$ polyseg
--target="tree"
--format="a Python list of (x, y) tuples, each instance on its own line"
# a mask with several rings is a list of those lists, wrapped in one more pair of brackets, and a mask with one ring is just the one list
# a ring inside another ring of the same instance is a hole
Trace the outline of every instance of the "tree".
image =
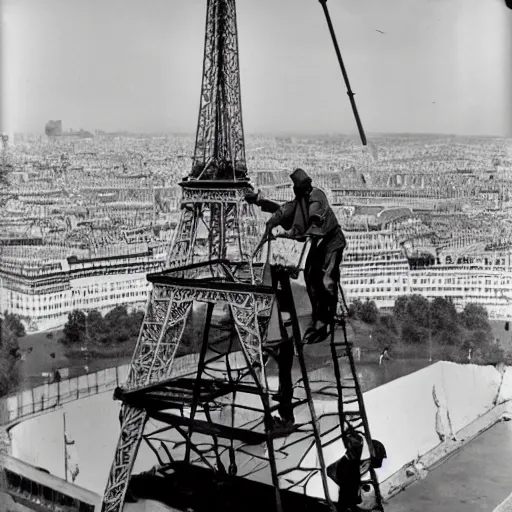
[(106, 324), (102, 315), (98, 310), (91, 310), (87, 315), (86, 323), (87, 327), (87, 333), (89, 340), (95, 343), (103, 343), (109, 340), (106, 331)]
[(434, 337), (436, 344), (441, 345), (457, 346), (461, 346), (463, 342), (463, 335), (461, 331), (457, 325), (453, 329), (441, 330), (435, 333)]
[(68, 320), (64, 327), (63, 331), (64, 337), (64, 343), (72, 345), (77, 344), (81, 344), (85, 342), (86, 338), (86, 323), (87, 319), (85, 313), (79, 310), (75, 310), (68, 314)]
[(360, 319), (363, 306), (363, 302), (359, 299), (355, 299), (349, 306), (348, 310), (349, 316), (354, 318), (356, 319)]
[(437, 297), (432, 302), (430, 306), (430, 326), (433, 332), (436, 333), (446, 331), (456, 332), (458, 329), (458, 321), (456, 308), (452, 302), (442, 297)]
[(15, 389), (19, 383), (20, 377), (19, 367), (20, 363), (20, 353), (18, 340), (25, 332), (23, 325), (17, 315), (4, 313), (4, 319), (0, 319), (0, 396), (4, 395)]
[(430, 304), (428, 300), (424, 297), (418, 294), (414, 294), (409, 297), (406, 310), (407, 317), (406, 321), (420, 327), (426, 328), (430, 328)]
[(132, 337), (130, 327), (127, 323), (122, 323), (124, 324), (119, 325), (117, 329), (110, 331), (110, 338), (112, 342), (117, 343), (123, 343), (127, 341)]
[(380, 350), (381, 350), (387, 347), (390, 348), (398, 342), (398, 330), (395, 322), (393, 317), (389, 316), (382, 316), (379, 320), (374, 326), (372, 332), (372, 338), (376, 343)]
[(119, 327), (122, 323), (127, 321), (128, 314), (126, 306), (122, 305), (117, 306), (105, 315), (104, 319), (106, 324), (109, 329), (115, 329)]
[(400, 332), (399, 331), (398, 326), (394, 317), (390, 315), (382, 315), (379, 319), (379, 323), (388, 331), (396, 335)]
[(137, 337), (140, 331), (142, 323), (144, 319), (144, 312), (140, 311), (135, 311), (130, 314), (129, 321), (130, 336)]
[(406, 323), (402, 328), (401, 338), (403, 343), (408, 344), (417, 344), (417, 345), (425, 343), (428, 339), (428, 330), (424, 328), (417, 324), (411, 323)]
[(488, 313), (486, 309), (481, 305), (472, 303), (468, 303), (460, 314), (460, 318), (461, 322), (467, 329), (472, 330), (480, 330), (491, 331), (491, 326), (488, 319)]
[(405, 295), (398, 297), (395, 301), (393, 308), (393, 315), (397, 322), (400, 324), (404, 323), (407, 318), (407, 306), (409, 301), (409, 297)]
[(367, 299), (361, 308), (360, 317), (363, 322), (370, 324), (374, 324), (377, 320), (379, 316), (379, 311), (374, 301)]
[(4, 316), (4, 321), (5, 329), (12, 334), (18, 338), (23, 337), (26, 335), (25, 327), (21, 321), (19, 316), (5, 311)]
[(476, 349), (483, 348), (492, 342), (492, 336), (489, 331), (481, 330), (475, 330), (477, 331), (472, 331), (467, 334), (463, 343), (462, 348), (467, 349)]
[(505, 361), (505, 353), (503, 349), (498, 345), (493, 343), (494, 344), (489, 344), (485, 346), (481, 349), (481, 354), (486, 363), (491, 364), (497, 364), (501, 362)]

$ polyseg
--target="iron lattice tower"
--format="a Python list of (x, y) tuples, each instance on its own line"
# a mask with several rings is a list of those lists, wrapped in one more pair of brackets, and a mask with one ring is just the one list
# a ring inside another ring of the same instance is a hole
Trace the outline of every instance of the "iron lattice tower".
[[(102, 512), (121, 512), (128, 493), (139, 497), (159, 495), (176, 508), (188, 509), (191, 496), (206, 494), (221, 481), (225, 494), (238, 494), (237, 511), (262, 498), (257, 510), (331, 512), (335, 510), (323, 448), (339, 441), (346, 423), (362, 434), (370, 447), (372, 442), (349, 343), (336, 342), (332, 325), (330, 352), (335, 368), (334, 384), (308, 377), (290, 279), (297, 269), (278, 265), (264, 265), (252, 260), (258, 240), (258, 222), (253, 208), (243, 198), (251, 189), (246, 168), (241, 108), (235, 0), (208, 0), (201, 100), (192, 171), (182, 182), (181, 217), (168, 253), (165, 271), (147, 276), (153, 286), (125, 385), (113, 395), (122, 401), (120, 434), (102, 504)], [(272, 413), (279, 408), (272, 404), (266, 361), (276, 340), (298, 359), (300, 377), (294, 386), (293, 405), (296, 421), (291, 432), (279, 433), (273, 428)], [(151, 447), (165, 476), (165, 489), (155, 490), (154, 473), (131, 476), (142, 439)], [(197, 304), (206, 306), (202, 335), (194, 333), (198, 351), (179, 357), (189, 317)], [(213, 324), (213, 313), (218, 304), (226, 305), (230, 328), (228, 334), (215, 337), (211, 332), (227, 330)], [(314, 397), (321, 401), (337, 399), (336, 409), (317, 413)], [(349, 357), (349, 373), (341, 373), (337, 359)], [(198, 510), (213, 510), (209, 495)], [(374, 472), (368, 482), (379, 490)], [(216, 510), (229, 510), (217, 501)]]
[[(201, 97), (192, 172), (179, 184), (182, 188), (181, 217), (168, 252), (166, 267), (180, 269), (179, 276), (195, 280), (206, 274), (215, 277), (232, 272), (224, 264), (226, 258), (239, 262), (248, 261), (257, 242), (256, 217), (253, 207), (245, 202), (244, 195), (252, 190), (247, 173), (242, 118), (235, 0), (208, 0)], [(147, 308), (124, 389), (133, 392), (166, 380), (175, 374), (174, 360), (194, 299), (222, 298), (231, 304), (239, 302), (239, 308), (231, 307), (239, 325), (252, 323), (256, 326), (257, 300), (253, 294), (223, 293), (222, 297), (208, 292), (204, 288), (194, 289), (189, 280), (185, 279), (185, 287), (154, 286), (149, 296)], [(118, 512), (122, 510), (133, 465), (143, 436), (148, 414), (144, 407), (135, 407), (124, 403), (121, 412), (121, 432), (102, 504), (102, 512)], [(258, 348), (259, 338), (249, 341), (250, 333), (245, 329), (241, 335), (247, 342), (249, 358), (253, 361), (262, 358)], [(194, 266), (199, 262), (211, 261), (216, 259), (225, 260), (219, 264), (210, 264), (206, 267)], [(268, 297), (263, 296), (264, 307), (269, 308)], [(188, 265), (192, 270), (184, 270)]]
[(207, 6), (206, 30), (200, 107), (192, 169), (190, 175), (180, 184), (182, 188), (182, 213), (177, 231), (168, 254), (167, 267), (174, 267), (211, 258), (228, 258), (240, 261), (248, 260), (250, 249), (245, 234), (250, 232), (241, 222), (251, 223), (254, 216), (253, 209), (244, 203), (244, 196), (251, 188), (247, 174), (242, 116), (235, 0), (209, 0)]

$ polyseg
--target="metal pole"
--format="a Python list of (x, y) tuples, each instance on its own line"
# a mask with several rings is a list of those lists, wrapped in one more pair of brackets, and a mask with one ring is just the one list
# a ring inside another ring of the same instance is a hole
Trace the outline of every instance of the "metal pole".
[(367, 144), (367, 140), (358, 112), (354, 97), (354, 93), (351, 89), (349, 79), (343, 61), (334, 30), (327, 6), (327, 0), (319, 0), (322, 6), (333, 42), (336, 53), (341, 70), (347, 89), (347, 91), (354, 115), (362, 143), (365, 147)]
[(63, 423), (64, 451), (64, 461), (65, 473), (65, 477), (66, 483), (68, 480), (68, 476), (67, 455), (67, 451), (66, 430), (66, 415), (67, 414), (63, 413)]

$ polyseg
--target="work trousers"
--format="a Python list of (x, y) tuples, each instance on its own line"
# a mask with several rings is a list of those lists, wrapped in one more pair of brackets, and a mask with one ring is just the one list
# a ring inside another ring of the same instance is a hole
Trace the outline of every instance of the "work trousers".
[[(294, 416), (292, 403), (293, 397), (293, 390), (292, 371), (294, 355), (294, 341), (293, 336), (290, 336), (282, 321), (281, 315), (279, 315), (279, 327), (281, 340), (277, 346), (276, 360), (278, 365), (279, 385), (279, 405), (278, 410), (279, 414), (283, 420), (294, 422)], [(290, 313), (289, 307), (281, 291), (276, 288), (276, 294), (280, 311)]]
[(337, 249), (333, 251), (329, 249), (328, 245), (321, 242), (312, 244), (305, 265), (304, 276), (308, 293), (312, 308), (312, 317), (313, 323), (320, 322), (327, 324), (331, 324), (334, 318), (338, 297), (338, 285), (340, 278), (340, 265), (342, 261), (343, 253), (343, 248)]
[(279, 376), (279, 389), (280, 401), (278, 409), (279, 414), (283, 420), (294, 422), (294, 416), (292, 404), (293, 396), (293, 389), (292, 372), (294, 353), (294, 349), (293, 338), (286, 338), (281, 343), (278, 350), (278, 355), (277, 359)]

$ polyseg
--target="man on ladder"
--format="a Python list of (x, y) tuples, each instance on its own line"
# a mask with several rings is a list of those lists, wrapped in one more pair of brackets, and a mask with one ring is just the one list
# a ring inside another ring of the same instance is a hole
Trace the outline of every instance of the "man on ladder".
[(290, 176), (292, 180), (295, 199), (282, 205), (262, 197), (260, 191), (245, 195), (247, 202), (258, 205), (262, 210), (273, 214), (267, 223), (267, 235), (271, 234), (273, 229), (280, 226), (286, 231), (286, 236), (303, 243), (309, 236), (311, 244), (304, 271), (304, 276), (312, 308), (312, 321), (303, 338), (303, 343), (317, 343), (325, 340), (329, 335), (336, 310), (338, 286), (340, 275), (339, 269), (346, 244), (345, 238), (335, 214), (331, 207), (325, 194), (321, 189), (312, 186), (312, 180), (303, 169), (297, 168)]

